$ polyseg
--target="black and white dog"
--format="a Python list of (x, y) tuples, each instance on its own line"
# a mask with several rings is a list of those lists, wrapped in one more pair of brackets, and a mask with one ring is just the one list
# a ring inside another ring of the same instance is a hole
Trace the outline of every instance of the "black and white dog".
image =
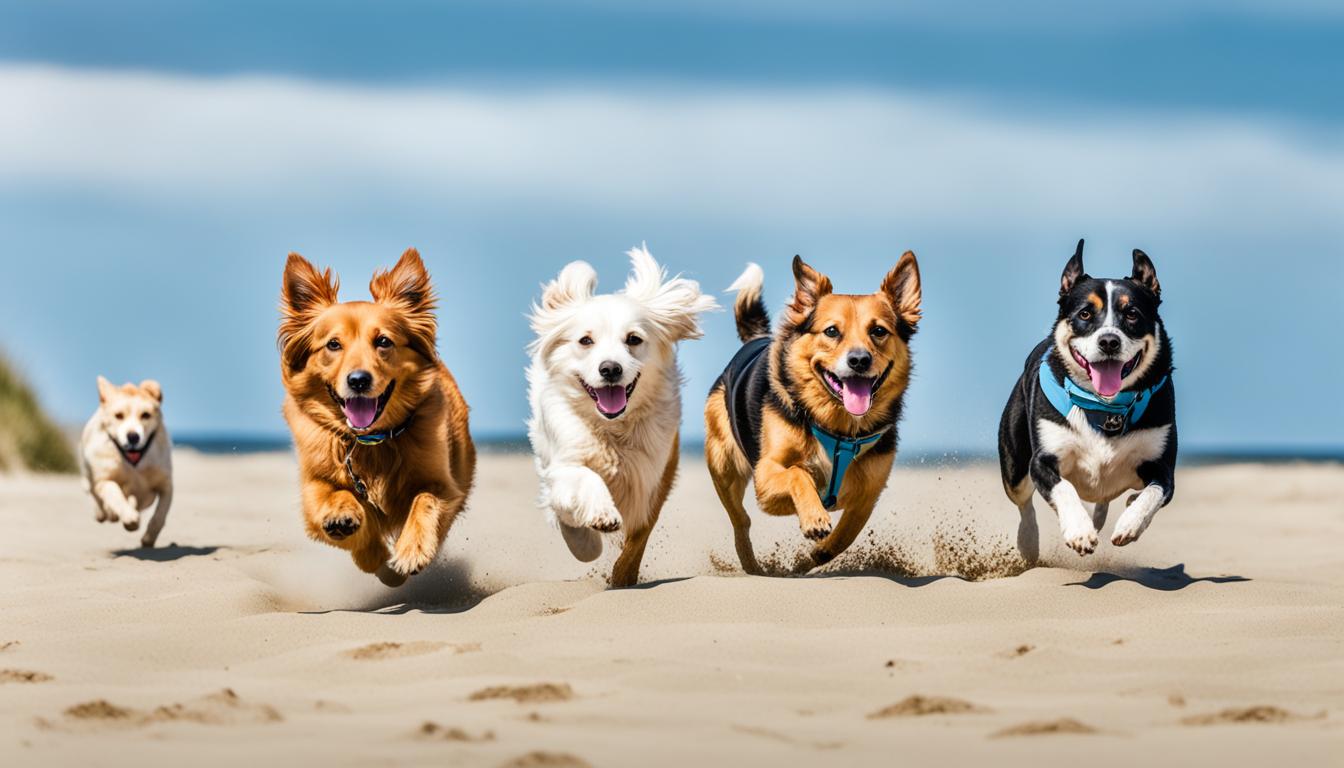
[(999, 429), (999, 454), (1005, 491), (1021, 512), (1017, 545), (1025, 561), (1034, 565), (1039, 555), (1039, 534), (1031, 496), (1036, 488), (1056, 511), (1064, 542), (1082, 556), (1095, 551), (1111, 500), (1134, 490), (1114, 528), (1111, 542), (1118, 547), (1134, 542), (1173, 495), (1177, 441), (1171, 343), (1158, 313), (1160, 288), (1152, 262), (1141, 250), (1134, 250), (1132, 275), (1127, 279), (1095, 279), (1084, 273), (1082, 239), (1062, 273), (1058, 315), (1052, 335), (1034, 348), (1005, 408)]

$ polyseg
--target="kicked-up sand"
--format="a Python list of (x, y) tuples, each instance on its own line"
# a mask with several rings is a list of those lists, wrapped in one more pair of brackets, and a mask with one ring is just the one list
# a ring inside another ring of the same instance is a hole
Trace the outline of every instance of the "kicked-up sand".
[[(847, 555), (809, 578), (748, 578), (738, 571), (729, 526), (698, 455), (689, 454), (648, 549), (639, 588), (609, 592), (603, 582), (613, 551), (595, 565), (576, 563), (533, 505), (535, 483), (530, 458), (485, 454), (472, 500), (434, 567), (395, 591), (358, 572), (345, 554), (302, 538), (294, 461), (286, 454), (216, 457), (178, 451), (176, 503), (157, 550), (133, 549), (139, 535), (93, 521), (93, 506), (74, 478), (0, 477), (0, 766), (358, 766), (363, 765), (565, 766), (1020, 765), (1344, 765), (1344, 468), (1336, 464), (1181, 468), (1176, 498), (1136, 544), (1082, 558), (1061, 547), (1053, 513), (1039, 504), (1045, 566), (1022, 573), (1012, 546), (1017, 518), (992, 465), (899, 465), (867, 532)], [(763, 560), (784, 569), (803, 545), (795, 520), (757, 517), (752, 532)]]

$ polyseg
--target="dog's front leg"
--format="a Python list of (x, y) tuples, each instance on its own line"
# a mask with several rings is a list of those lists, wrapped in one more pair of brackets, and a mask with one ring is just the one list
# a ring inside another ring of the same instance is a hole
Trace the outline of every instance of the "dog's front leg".
[(1064, 543), (1081, 556), (1094, 552), (1098, 542), (1097, 531), (1093, 524), (1092, 516), (1087, 510), (1073, 485), (1060, 476), (1057, 456), (1044, 452), (1038, 452), (1033, 458), (1031, 466), (1032, 479), (1043, 497), (1056, 510)]
[(771, 515), (797, 515), (802, 533), (808, 539), (818, 541), (826, 538), (832, 531), (830, 516), (822, 504), (816, 490), (812, 476), (807, 470), (798, 466), (787, 466), (764, 458), (758, 463), (755, 473), (755, 482), (758, 504), (762, 510)]
[(388, 565), (395, 573), (405, 576), (416, 575), (433, 561), (455, 518), (465, 504), (466, 495), (449, 480), (445, 485), (418, 493), (413, 499), (404, 524), (396, 542), (392, 558)]
[(173, 492), (171, 484), (165, 483), (157, 489), (157, 500), (154, 512), (141, 539), (142, 546), (146, 548), (154, 548), (158, 537), (166, 522), (173, 498)]
[(552, 464), (545, 472), (546, 493), (543, 501), (561, 524), (575, 528), (589, 528), (601, 532), (613, 532), (621, 527), (622, 520), (618, 509), (603, 478), (588, 467), (580, 465)]
[(1140, 465), (1137, 471), (1138, 476), (1148, 483), (1142, 491), (1129, 497), (1127, 507), (1117, 520), (1112, 537), (1112, 543), (1117, 546), (1124, 546), (1137, 540), (1151, 522), (1157, 510), (1169, 503), (1174, 493), (1174, 474), (1169, 466), (1159, 461), (1150, 461)]
[(107, 522), (114, 522), (123, 521), (131, 531), (138, 527), (139, 515), (134, 498), (126, 496), (118, 483), (110, 480), (105, 480), (97, 483), (93, 488), (93, 492)]
[(368, 536), (378, 536), (375, 524), (370, 524), (363, 506), (353, 493), (320, 480), (307, 480), (303, 487), (303, 511), (307, 533), (312, 538), (339, 548), (353, 551), (361, 548)]

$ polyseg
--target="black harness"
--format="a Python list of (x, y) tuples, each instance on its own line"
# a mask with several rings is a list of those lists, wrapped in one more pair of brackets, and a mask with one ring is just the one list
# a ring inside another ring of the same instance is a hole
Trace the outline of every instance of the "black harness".
[[(771, 400), (793, 421), (800, 422), (822, 446), (831, 460), (831, 472), (825, 489), (816, 489), (826, 510), (835, 509), (846, 471), (864, 449), (877, 444), (890, 433), (893, 425), (889, 424), (874, 433), (850, 437), (835, 434), (818, 426), (778, 401), (778, 395), (771, 389), (768, 359), (765, 354), (772, 344), (769, 336), (748, 341), (731, 360), (721, 376), (729, 421), (736, 441), (754, 468), (760, 457), (760, 434), (762, 418), (760, 403)], [(890, 364), (878, 381), (879, 386), (890, 370)]]

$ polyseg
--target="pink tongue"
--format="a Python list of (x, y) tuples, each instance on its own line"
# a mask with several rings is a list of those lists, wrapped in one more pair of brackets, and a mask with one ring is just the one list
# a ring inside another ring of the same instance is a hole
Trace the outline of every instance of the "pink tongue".
[(610, 415), (618, 413), (626, 407), (627, 399), (625, 387), (621, 386), (595, 387), (598, 408), (602, 413)]
[(842, 380), (841, 395), (844, 406), (851, 415), (865, 415), (871, 407), (873, 379), (855, 377)]
[(1090, 364), (1090, 377), (1094, 388), (1098, 394), (1104, 397), (1111, 397), (1120, 391), (1123, 365), (1123, 361), (1103, 361)]
[(343, 410), (351, 426), (357, 429), (364, 429), (369, 427), (375, 420), (377, 413), (377, 402), (376, 398), (353, 397), (346, 400)]

